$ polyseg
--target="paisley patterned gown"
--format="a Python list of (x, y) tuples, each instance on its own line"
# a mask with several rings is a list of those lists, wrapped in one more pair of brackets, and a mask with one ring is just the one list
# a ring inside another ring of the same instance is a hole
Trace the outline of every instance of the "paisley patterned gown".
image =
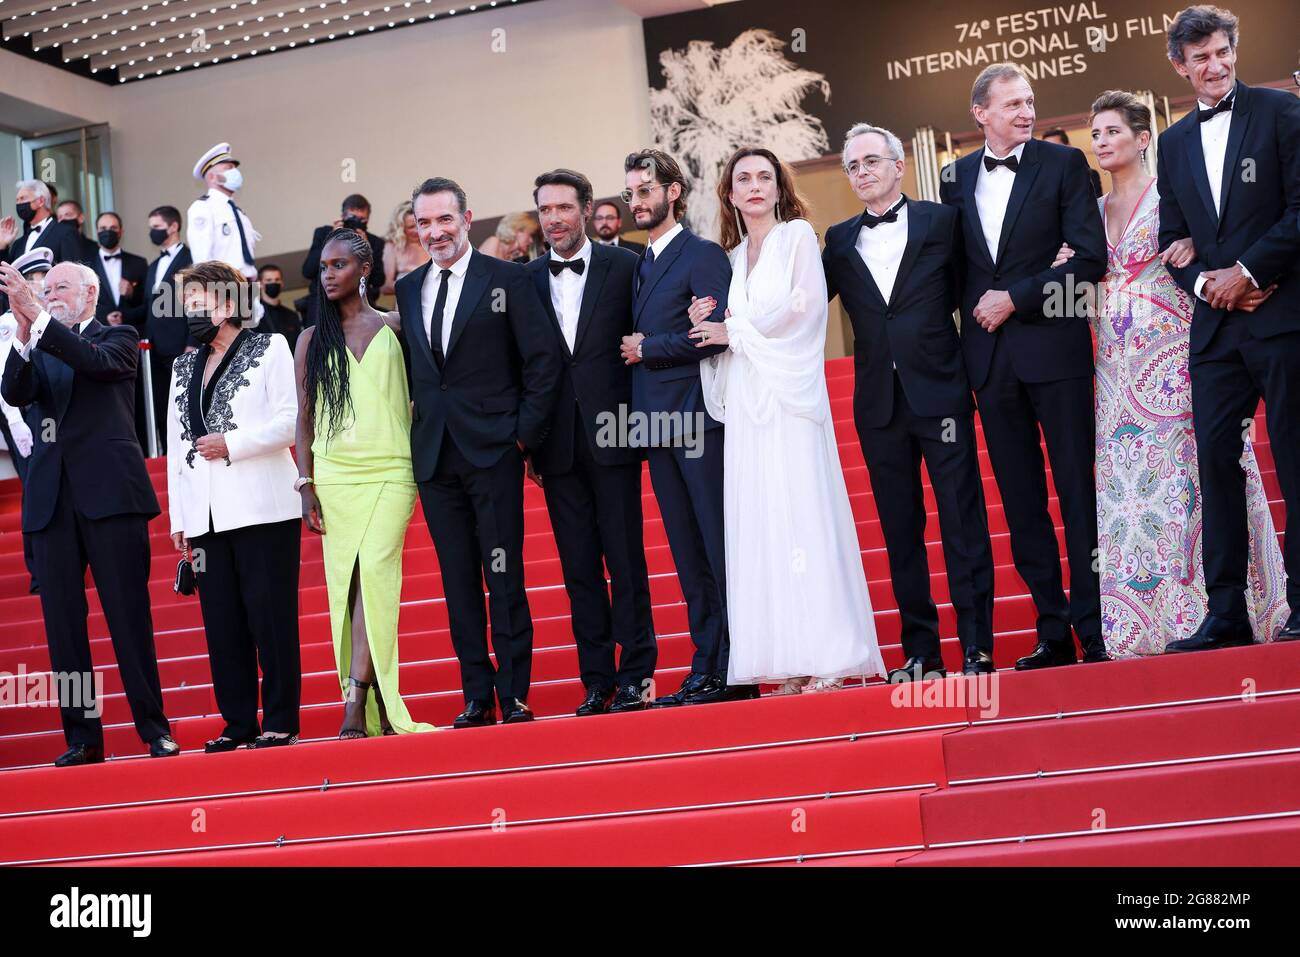
[[(1110, 247), (1100, 306), (1093, 320), (1096, 343), (1096, 475), (1103, 632), (1109, 652), (1115, 657), (1160, 654), (1168, 642), (1190, 636), (1207, 612), (1202, 561), (1202, 514), (1188, 367), (1192, 301), (1158, 259), (1158, 198), (1153, 181), (1140, 201), (1118, 244)], [(1247, 607), (1256, 636), (1272, 641), (1287, 616), (1282, 557), (1253, 448), (1247, 440), (1241, 461), (1246, 477), (1250, 540)], [(1105, 219), (1107, 196), (1098, 201)]]

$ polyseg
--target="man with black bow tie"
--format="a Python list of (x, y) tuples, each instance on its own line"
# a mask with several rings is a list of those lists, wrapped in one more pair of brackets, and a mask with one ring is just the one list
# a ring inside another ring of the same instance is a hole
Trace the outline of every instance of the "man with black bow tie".
[(11, 216), (0, 218), (0, 259), (11, 264), (25, 254), (39, 247), (47, 247), (53, 251), (55, 263), (80, 261), (84, 254), (81, 243), (82, 238), (73, 225), (56, 221), (53, 212), (49, 186), (40, 180), (24, 180), (17, 183), (16, 204), (18, 218), (25, 225), (22, 234), (18, 234), (16, 220)]
[[(641, 496), (642, 454), (626, 444), (609, 440), (610, 426), (631, 403), (632, 371), (619, 354), (622, 337), (632, 333), (632, 279), (638, 256), (624, 249), (590, 242), (584, 231), (592, 212), (593, 190), (588, 178), (571, 170), (559, 169), (537, 176), (534, 192), (539, 221), (551, 251), (526, 265), (549, 317), (563, 368), (551, 432), (534, 454), (532, 465), (542, 482), (571, 608), (572, 629), (586, 696), (575, 712), (580, 716), (642, 709), (657, 659), (643, 534)], [(616, 667), (615, 645), (622, 653)]]
[(949, 584), (966, 674), (992, 672), (993, 565), (973, 422), (973, 403), (962, 360), (960, 339), (952, 314), (956, 304), (958, 216), (952, 207), (904, 198), (900, 190), (905, 164), (902, 144), (892, 132), (862, 123), (848, 130), (841, 158), (852, 189), (865, 206), (864, 213), (828, 229), (823, 259), (830, 299), (839, 296), (854, 326), (854, 416), (887, 548), (893, 588), (901, 616), (904, 665), (889, 675), (894, 682), (945, 674), (924, 538), (926, 515), (920, 466), (923, 458), (935, 493)]
[(105, 326), (93, 318), (98, 291), (96, 273), (84, 265), (66, 262), (51, 269), (46, 278), (46, 300), (43, 308), (14, 267), (0, 264), (0, 290), (8, 294), (18, 326), (0, 385), (0, 394), (12, 405), (33, 405), (32, 417), (54, 427), (36, 431), (22, 506), (22, 529), (31, 535), (52, 672), (66, 680), (79, 678), (88, 693), (80, 702), (62, 702), (61, 714), (68, 751), (56, 760), (56, 767), (94, 763), (104, 760), (103, 737), (87, 625), (85, 573), (89, 564), (107, 623), (125, 693), (138, 733), (154, 758), (179, 754), (164, 712), (154, 641), (148, 585), (150, 562), (148, 523), (160, 511), (134, 431), (131, 411), (138, 359), (137, 334), (130, 325)]
[(1182, 268), (1169, 266), (1174, 278), (1195, 298), (1190, 337), (1192, 409), (1204, 511), (1203, 556), (1209, 613), (1192, 636), (1166, 645), (1167, 654), (1249, 644), (1254, 640), (1245, 599), (1250, 552), (1241, 453), (1261, 396), (1264, 402), (1270, 442), (1287, 516), (1284, 553), (1290, 614), (1278, 638), (1300, 640), (1300, 535), (1289, 526), (1300, 513), (1300, 322), (1300, 233), (1296, 224), (1300, 195), (1300, 102), (1289, 92), (1245, 85), (1236, 76), (1238, 20), (1229, 10), (1197, 5), (1179, 12), (1168, 30), (1168, 56), (1178, 74), (1188, 80), (1197, 97), (1196, 107), (1160, 135), (1157, 184), (1160, 195), (1160, 247), (1190, 236), (1196, 259)]
[[(1087, 661), (1108, 661), (1102, 636), (1097, 546), (1092, 340), (1084, 292), (1102, 277), (1106, 264), (1105, 234), (1083, 154), (1079, 150), (1032, 138), (1035, 113), (1033, 90), (1019, 67), (1005, 63), (988, 66), (972, 85), (971, 112), (987, 138), (984, 146), (943, 169), (940, 197), (960, 212), (964, 247), (964, 277), (961, 299), (963, 352), (1009, 531), (1015, 568), (1028, 587), (1037, 611), (1037, 647), (1015, 663), (1018, 670), (1076, 663), (1071, 623)], [(1067, 604), (1056, 535), (1050, 512), (1039, 430), (1047, 445), (1064, 525), (1071, 586)], [(1052, 263), (1063, 242), (1074, 250), (1074, 257), (1054, 268)]]
[(144, 286), (148, 269), (145, 258), (124, 251), (122, 247), (123, 223), (116, 212), (106, 211), (100, 215), (96, 223), (97, 251), (92, 266), (99, 275), (100, 291), (96, 311), (96, 320), (109, 325), (118, 325), (128, 320), (128, 316), (136, 316), (144, 300)]
[(143, 294), (138, 305), (125, 311), (126, 321), (137, 328), (150, 344), (150, 385), (154, 404), (159, 454), (166, 454), (166, 418), (172, 367), (175, 359), (184, 352), (187, 344), (196, 344), (190, 339), (175, 281), (177, 274), (193, 264), (190, 250), (181, 240), (182, 215), (175, 206), (165, 205), (153, 209), (148, 215), (149, 239), (159, 249), (159, 254), (149, 265), (143, 287)]

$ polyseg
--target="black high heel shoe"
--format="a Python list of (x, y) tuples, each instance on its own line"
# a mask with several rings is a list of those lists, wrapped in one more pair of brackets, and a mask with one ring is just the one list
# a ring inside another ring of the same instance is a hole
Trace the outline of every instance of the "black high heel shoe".
[(278, 736), (263, 734), (254, 739), (248, 746), (253, 749), (258, 749), (280, 747), (292, 745), (297, 743), (300, 737), (296, 734)]
[[(348, 701), (355, 700), (355, 687), (362, 690), (362, 719), (364, 724), (364, 693), (370, 689), (370, 683), (361, 681), (349, 675), (350, 686)], [(339, 740), (363, 739), (369, 736), (364, 729), (347, 728), (340, 731), (338, 736)]]
[(244, 745), (253, 746), (254, 738), (233, 739), (223, 735), (205, 742), (204, 749), (205, 753), (223, 753), (233, 751)]

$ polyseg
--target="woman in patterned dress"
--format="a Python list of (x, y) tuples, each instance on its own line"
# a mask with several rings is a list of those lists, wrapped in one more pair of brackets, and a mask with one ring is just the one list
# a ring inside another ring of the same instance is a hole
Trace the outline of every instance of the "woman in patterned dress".
[[(1150, 110), (1130, 92), (1107, 91), (1092, 105), (1091, 142), (1100, 167), (1111, 175), (1112, 191), (1099, 200), (1108, 240), (1108, 266), (1093, 324), (1096, 341), (1096, 476), (1103, 629), (1108, 650), (1113, 657), (1161, 654), (1169, 642), (1190, 636), (1205, 615), (1207, 603), (1202, 564), (1202, 515), (1188, 367), (1192, 302), (1166, 268), (1184, 265), (1195, 257), (1189, 240), (1182, 240), (1159, 253), (1159, 199), (1144, 159), (1152, 134)], [(1280, 548), (1252, 445), (1248, 439), (1243, 454), (1250, 532), (1248, 607), (1254, 633), (1271, 641), (1286, 618), (1285, 577)], [(1267, 290), (1242, 307), (1252, 310), (1268, 294)]]

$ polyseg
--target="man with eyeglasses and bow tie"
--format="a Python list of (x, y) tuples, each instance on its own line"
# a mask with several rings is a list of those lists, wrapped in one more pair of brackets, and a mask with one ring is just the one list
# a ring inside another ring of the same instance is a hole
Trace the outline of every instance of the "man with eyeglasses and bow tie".
[[(972, 84), (971, 113), (985, 136), (985, 145), (945, 167), (941, 174), (941, 199), (960, 211), (964, 253), (961, 301), (963, 354), (971, 387), (975, 390), (982, 429), (1007, 522), (1015, 567), (1029, 589), (1037, 611), (1036, 650), (1015, 662), (1019, 670), (1076, 663), (1071, 624), (1087, 661), (1108, 661), (1101, 631), (1100, 582), (1095, 561), (1098, 537), (1093, 466), (1095, 453), (1094, 370), (1087, 290), (1103, 276), (1107, 259), (1105, 235), (1084, 156), (1080, 150), (1033, 138), (1035, 111), (1033, 90), (1023, 72), (1011, 63), (986, 67)], [(1067, 603), (1040, 442), (1040, 427), (1047, 446), (1065, 530), (1071, 589)], [(1054, 268), (1056, 252), (1066, 242), (1075, 255)]]
[(962, 652), (962, 670), (977, 674), (986, 669), (993, 646), (993, 565), (973, 422), (973, 407), (953, 311), (956, 307), (960, 241), (958, 215), (951, 206), (906, 198), (901, 191), (905, 165), (903, 145), (891, 131), (859, 122), (847, 132), (841, 160), (853, 191), (865, 207), (863, 213), (828, 229), (823, 257), (829, 299), (838, 296), (854, 327), (854, 418), (868, 470), (890, 565), (892, 587), (900, 612), (904, 665), (890, 673), (890, 682), (918, 680), (947, 673), (940, 652), (939, 616), (932, 595), (924, 535), (926, 523), (921, 468), (924, 459), (935, 494), (952, 605)]

